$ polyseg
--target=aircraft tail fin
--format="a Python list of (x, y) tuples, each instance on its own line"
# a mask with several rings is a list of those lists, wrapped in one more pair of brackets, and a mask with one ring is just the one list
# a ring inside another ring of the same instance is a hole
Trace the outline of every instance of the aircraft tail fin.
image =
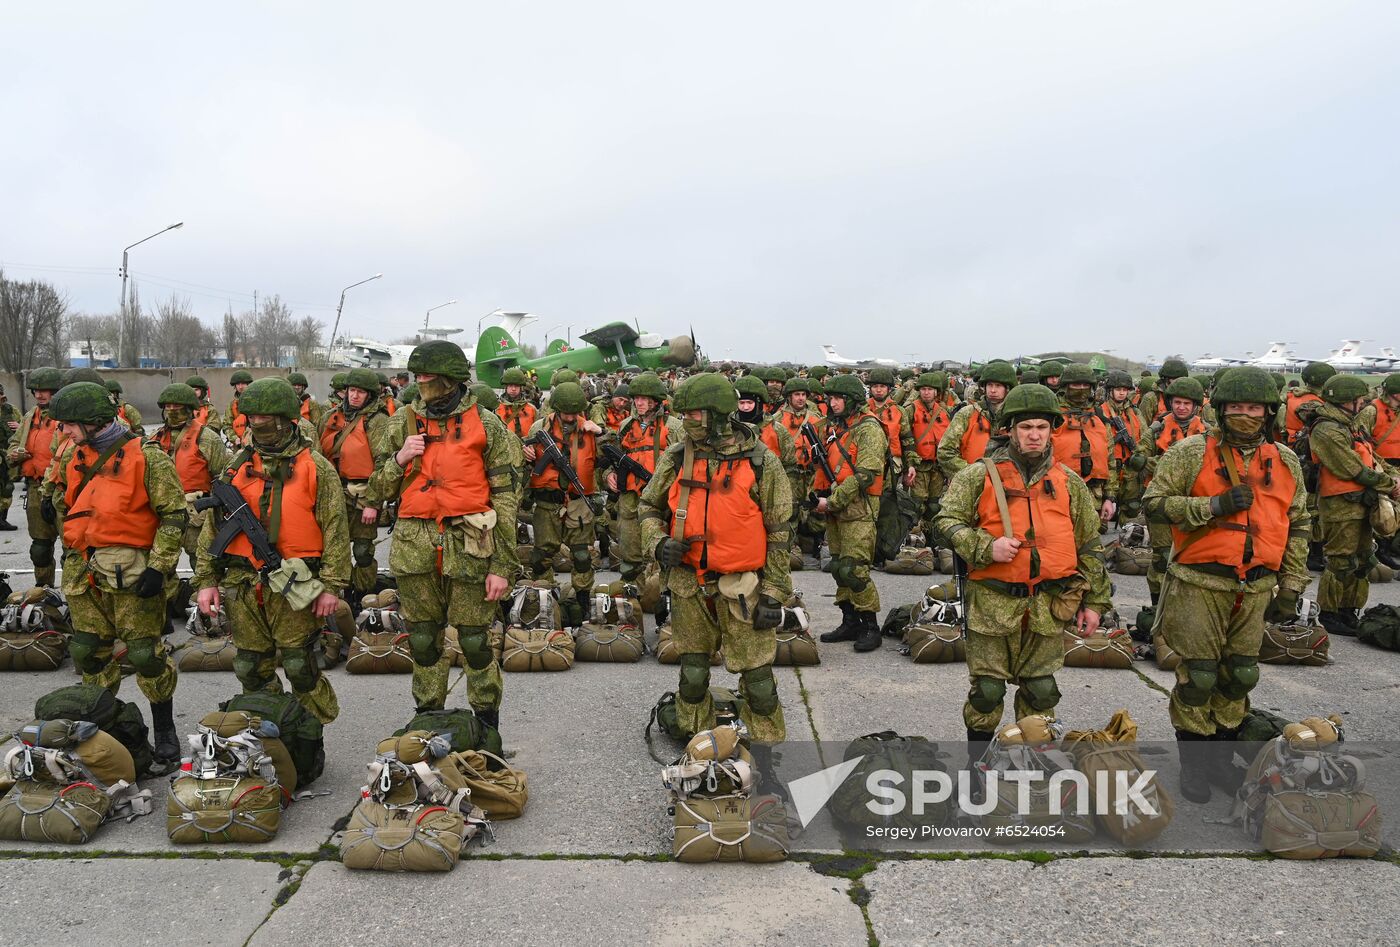
[(510, 333), (500, 326), (492, 326), (484, 329), (478, 340), (476, 348), (476, 373), (478, 380), (493, 387), (500, 387), (500, 376), (505, 369), (520, 364), (522, 360), (522, 352)]

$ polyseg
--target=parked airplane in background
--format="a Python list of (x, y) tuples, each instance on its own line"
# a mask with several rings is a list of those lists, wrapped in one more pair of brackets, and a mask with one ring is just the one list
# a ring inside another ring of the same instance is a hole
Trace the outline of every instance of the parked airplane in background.
[(1387, 372), (1393, 370), (1400, 360), (1388, 347), (1381, 356), (1369, 356), (1361, 354), (1361, 340), (1343, 340), (1342, 346), (1324, 360), (1340, 372)]
[(884, 358), (864, 359), (855, 359), (847, 358), (838, 354), (833, 345), (822, 345), (826, 363), (833, 366), (863, 369), (879, 367), (899, 368), (900, 364), (897, 360)]
[[(1218, 357), (1206, 352), (1202, 357), (1191, 363), (1191, 370), (1199, 372), (1212, 372), (1221, 368), (1250, 364), (1249, 358)], [(1247, 352), (1245, 356), (1251, 356), (1252, 353)]]
[(1270, 347), (1264, 354), (1249, 361), (1249, 365), (1275, 372), (1286, 372), (1299, 370), (1307, 364), (1307, 360), (1300, 358), (1287, 349), (1288, 343), (1279, 341), (1270, 342)]
[(515, 339), (504, 325), (487, 327), (479, 337), (476, 350), (476, 373), (478, 380), (494, 387), (500, 387), (500, 375), (506, 368), (515, 367), (535, 371), (541, 385), (548, 385), (553, 372), (565, 368), (593, 373), (616, 371), (622, 369), (664, 371), (669, 368), (684, 368), (703, 363), (703, 357), (693, 335), (683, 335), (667, 340), (654, 333), (644, 333), (626, 323), (614, 322), (581, 334), (579, 339), (588, 344), (573, 346), (563, 342), (551, 342), (543, 356), (533, 359), (525, 358)]

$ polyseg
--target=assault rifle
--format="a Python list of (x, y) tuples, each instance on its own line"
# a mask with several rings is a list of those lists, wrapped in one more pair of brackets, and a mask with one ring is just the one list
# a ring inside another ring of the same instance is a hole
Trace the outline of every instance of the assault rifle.
[(1124, 449), (1130, 457), (1137, 451), (1137, 443), (1133, 439), (1124, 421), (1112, 411), (1110, 410), (1103, 413), (1103, 417), (1114, 429), (1114, 441)]
[[(810, 421), (804, 421), (800, 427), (799, 432), (808, 445), (810, 455), (827, 480), (828, 484), (834, 485), (836, 481), (836, 475), (827, 458), (826, 447)], [(814, 508), (816, 504), (817, 493), (813, 493), (803, 502), (808, 509)]]
[(648, 484), (653, 474), (646, 467), (623, 451), (617, 445), (610, 443), (602, 444), (601, 451), (604, 458), (604, 467), (612, 468), (618, 474), (620, 486), (628, 475), (635, 478), (642, 484)]
[(196, 500), (194, 504), (196, 510), (205, 510), (217, 507), (224, 509), (224, 522), (216, 533), (210, 547), (210, 554), (215, 557), (222, 556), (233, 539), (241, 534), (247, 537), (255, 554), (264, 563), (262, 571), (265, 576), (281, 567), (282, 559), (263, 526), (239, 490), (231, 484), (220, 480), (214, 480), (210, 487), (210, 495)]
[(537, 476), (543, 473), (547, 467), (553, 466), (568, 483), (571, 488), (597, 513), (594, 499), (584, 487), (575, 469), (564, 452), (546, 429), (542, 428), (525, 439), (524, 443), (535, 447), (538, 455), (533, 468), (533, 473)]

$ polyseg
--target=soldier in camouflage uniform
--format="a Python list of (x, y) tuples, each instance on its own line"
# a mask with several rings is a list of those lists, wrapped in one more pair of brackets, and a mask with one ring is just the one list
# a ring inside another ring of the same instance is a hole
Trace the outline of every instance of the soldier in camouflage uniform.
[(351, 604), (357, 608), (361, 598), (376, 588), (378, 572), (375, 550), (380, 512), (379, 505), (368, 503), (369, 481), (375, 470), (393, 453), (387, 439), (390, 417), (379, 395), (380, 387), (374, 373), (368, 369), (358, 368), (347, 373), (345, 398), (322, 416), (317, 435), (320, 452), (336, 469), (343, 488), (353, 565), (351, 572)]
[(980, 460), (989, 442), (996, 434), (1000, 426), (999, 415), (1004, 399), (1017, 383), (1014, 367), (1007, 362), (998, 360), (984, 365), (979, 375), (982, 394), (975, 402), (955, 413), (947, 430), (940, 439), (937, 454), (937, 460), (945, 476), (950, 479), (960, 470)]
[(123, 386), (115, 379), (106, 379), (104, 384), (113, 400), (117, 410), (117, 417), (125, 423), (132, 432), (139, 436), (144, 436), (141, 414), (135, 407), (122, 398)]
[[(1142, 476), (1149, 482), (1161, 457), (1174, 445), (1193, 435), (1204, 433), (1207, 428), (1198, 416), (1205, 395), (1198, 381), (1188, 378), (1177, 378), (1171, 382), (1164, 393), (1166, 413), (1150, 424), (1139, 453), (1147, 459)], [(1146, 516), (1152, 553), (1147, 576), (1151, 605), (1139, 613), (1137, 623), (1139, 628), (1150, 628), (1155, 620), (1155, 613), (1168, 563), (1172, 540), (1171, 525), (1166, 519), (1149, 511)]]
[[(616, 433), (605, 436), (605, 440), (615, 444), (634, 461), (653, 473), (663, 452), (682, 438), (682, 427), (679, 419), (666, 414), (663, 404), (668, 394), (656, 373), (645, 372), (633, 379), (629, 386), (632, 408), (632, 415), (623, 421)], [(618, 523), (621, 579), (626, 583), (639, 583), (646, 566), (651, 560), (650, 550), (643, 545), (640, 518), (640, 498), (646, 485), (637, 476), (610, 470), (607, 475), (608, 490), (618, 493)]]
[[(1063, 633), (1071, 628), (1085, 637), (1096, 632), (1102, 613), (1112, 606), (1100, 539), (1098, 505), (1078, 474), (1053, 459), (1051, 432), (1060, 421), (1058, 398), (1046, 387), (1034, 384), (1018, 386), (1007, 396), (1000, 417), (1007, 441), (998, 441), (984, 461), (961, 470), (948, 484), (937, 525), (969, 568), (965, 605), (968, 629), (966, 647), (970, 688), (963, 712), (969, 742), (989, 742), (1001, 722), (1007, 683), (1016, 683), (1014, 706), (1017, 719), (1033, 713), (1053, 717), (1061, 695), (1054, 677), (1064, 661)], [(987, 461), (1003, 482), (1011, 528), (1008, 535)]]
[(1142, 474), (1148, 460), (1144, 442), (1150, 428), (1132, 403), (1130, 396), (1133, 389), (1131, 377), (1123, 370), (1109, 371), (1105, 382), (1108, 397), (1101, 406), (1103, 416), (1109, 423), (1111, 443), (1110, 456), (1110, 491), (1118, 499), (1118, 514), (1120, 521), (1136, 519), (1141, 513), (1141, 501), (1144, 488)]
[[(1258, 655), (1266, 622), (1292, 619), (1309, 579), (1305, 564), (1308, 523), (1302, 471), (1295, 454), (1271, 442), (1270, 415), (1278, 393), (1267, 372), (1250, 366), (1229, 369), (1217, 386), (1217, 404), (1222, 426), (1177, 442), (1158, 461), (1144, 500), (1149, 517), (1171, 522), (1174, 543), (1154, 629), (1182, 659), (1170, 699), (1170, 713), (1181, 751), (1181, 791), (1187, 799), (1199, 803), (1209, 800), (1211, 781), (1219, 778), (1249, 707), (1249, 694), (1259, 679)], [(1211, 740), (1224, 743), (1213, 764), (1205, 748), (1189, 745)]]
[[(222, 439), (209, 425), (196, 420), (199, 403), (197, 392), (187, 384), (173, 383), (162, 390), (157, 401), (165, 423), (147, 438), (147, 444), (156, 446), (174, 462), (186, 502), (186, 525), (181, 543), (192, 568), (198, 565), (198, 540), (207, 511), (194, 509), (195, 502), (208, 494), (212, 479), (225, 469), (229, 458)], [(180, 590), (172, 572), (168, 598), (174, 598)]]
[(305, 374), (298, 372), (293, 372), (288, 375), (287, 379), (298, 396), (300, 408), (300, 416), (311, 424), (313, 428), (318, 428), (327, 410), (309, 392), (309, 382)]
[(904, 407), (905, 419), (911, 434), (912, 448), (906, 457), (907, 465), (904, 474), (904, 484), (916, 501), (918, 519), (926, 541), (930, 547), (943, 544), (934, 527), (947, 481), (937, 460), (937, 451), (940, 440), (952, 423), (952, 418), (941, 400), (948, 387), (948, 375), (941, 371), (923, 373), (914, 382), (915, 397)]
[(248, 423), (246, 413), (240, 408), (240, 397), (253, 380), (250, 372), (243, 370), (237, 370), (230, 376), (230, 383), (234, 393), (224, 418), (223, 431), (236, 444), (244, 442), (247, 434)]
[(1171, 396), (1167, 393), (1173, 381), (1189, 376), (1189, 369), (1180, 358), (1169, 358), (1164, 361), (1158, 374), (1157, 387), (1144, 393), (1138, 407), (1145, 420), (1153, 424), (1170, 411), (1168, 400)]
[(1079, 474), (1099, 503), (1101, 521), (1106, 524), (1114, 517), (1117, 507), (1109, 466), (1112, 449), (1111, 428), (1095, 401), (1093, 369), (1086, 363), (1068, 363), (1062, 369), (1059, 392), (1063, 422), (1053, 433), (1053, 449), (1057, 459)]
[(819, 439), (826, 419), (808, 402), (813, 382), (799, 376), (787, 380), (784, 384), (784, 402), (773, 415), (774, 423), (784, 429), (793, 441), (795, 466), (789, 473), (789, 483), (796, 512), (794, 541), (803, 553), (818, 559), (824, 534), (824, 523), (820, 517), (814, 517), (804, 503), (811, 491), (815, 465), (812, 459), (812, 443), (802, 432), (803, 425), (808, 424)]
[(838, 375), (825, 384), (829, 408), (825, 432), (828, 463), (837, 477), (834, 485), (819, 470), (813, 484), (818, 498), (813, 512), (826, 516), (827, 538), (832, 558), (831, 574), (837, 586), (836, 603), (844, 619), (835, 629), (820, 636), (824, 643), (852, 641), (857, 652), (878, 650), (882, 638), (876, 619), (880, 606), (878, 590), (869, 575), (875, 552), (877, 520), (889, 450), (884, 428), (867, 407), (864, 387), (855, 375)]
[[(22, 415), (6, 398), (3, 387), (0, 385), (0, 455), (7, 454), (12, 439), (16, 437), (22, 420)], [(15, 531), (18, 527), (8, 521), (8, 515), (12, 502), (14, 488), (13, 473), (8, 462), (0, 463), (0, 531)]]
[(151, 704), (156, 758), (167, 763), (180, 759), (180, 741), (173, 722), (173, 698), (177, 676), (174, 664), (160, 646), (165, 617), (165, 577), (174, 570), (186, 521), (185, 497), (172, 461), (155, 446), (141, 447), (139, 440), (117, 418), (108, 390), (98, 383), (80, 382), (58, 391), (48, 408), (71, 447), (53, 473), (53, 502), (64, 526), (63, 589), (74, 629), (69, 650), (85, 683), (102, 685), (116, 694), (121, 682), (121, 670), (114, 658), (114, 643), (118, 638), (127, 644), (127, 658), (136, 670), (138, 686)]
[(786, 728), (772, 667), (782, 603), (792, 594), (788, 559), (791, 500), (788, 482), (780, 463), (748, 427), (730, 422), (738, 400), (733, 386), (721, 376), (706, 374), (688, 379), (675, 394), (674, 409), (682, 415), (683, 437), (666, 449), (639, 501), (643, 545), (663, 568), (671, 598), (673, 639), (680, 656), (680, 679), (676, 704), (679, 724), (691, 733), (713, 727), (717, 718), (709, 689), (711, 653), (722, 647), (727, 671), (738, 674), (743, 718), (757, 750), (785, 740)]
[(219, 412), (213, 405), (209, 397), (209, 386), (207, 382), (202, 376), (192, 375), (183, 382), (195, 391), (198, 401), (198, 406), (194, 416), (195, 420), (211, 428), (217, 433), (222, 434), (222, 419)]
[[(781, 396), (777, 405), (772, 404), (772, 388), (752, 375), (746, 375), (734, 382), (738, 405), (733, 419), (751, 426), (763, 442), (780, 460), (789, 478), (789, 487), (793, 486), (794, 478), (801, 479), (797, 463), (795, 442), (787, 428), (777, 423), (777, 408), (781, 407)], [(795, 519), (797, 510), (795, 504), (793, 514)]]
[[(389, 568), (397, 579), (401, 613), (407, 623), (415, 662), (413, 688), (414, 705), (423, 710), (444, 707), (452, 658), (443, 649), (446, 625), (456, 626), (467, 669), (470, 704), (487, 723), (498, 727), (502, 688), (501, 672), (488, 640), (488, 629), (519, 570), (516, 549), (517, 489), (515, 479), (519, 459), (506, 429), (496, 414), (479, 405), (469, 389), (470, 365), (460, 347), (443, 339), (416, 346), (407, 366), (416, 376), (418, 398), (395, 413), (387, 434), (392, 453), (372, 476), (367, 501), (376, 504), (399, 498), (399, 511), (392, 542)], [(460, 438), (447, 432), (464, 432)]]
[[(1376, 398), (1362, 409), (1357, 418), (1357, 426), (1367, 431), (1375, 445), (1375, 453), (1391, 467), (1400, 468), (1400, 372), (1387, 375)], [(1400, 533), (1388, 539), (1378, 538), (1377, 558), (1392, 568), (1400, 568)]]
[(26, 412), (9, 445), (6, 458), (14, 473), (14, 479), (22, 479), (25, 484), (25, 512), (30, 543), (29, 554), (35, 570), (35, 585), (52, 587), (56, 585), (54, 545), (58, 535), (56, 510), (51, 500), (44, 496), (44, 477), (53, 459), (58, 435), (57, 424), (48, 410), (52, 397), (62, 386), (60, 373), (56, 368), (42, 367), (28, 372), (25, 385), (34, 397), (35, 405)]
[[(200, 612), (212, 616), (221, 605), (226, 609), (236, 650), (234, 669), (245, 693), (283, 690), (276, 671), (279, 663), (298, 702), (324, 725), (339, 715), (338, 699), (329, 679), (321, 671), (314, 651), (323, 621), (333, 616), (350, 577), (350, 543), (344, 496), (334, 465), (313, 448), (300, 423), (300, 401), (285, 379), (271, 376), (248, 384), (239, 396), (249, 435), (218, 478), (236, 488), (262, 525), (283, 566), (271, 573), (246, 534), (239, 534), (217, 558), (213, 553), (213, 542), (229, 511), (218, 507), (205, 520), (199, 540), (199, 558), (194, 580)], [(270, 582), (299, 564), (306, 571), (284, 595), (272, 592)]]
[(1298, 410), (1308, 433), (1310, 459), (1317, 472), (1318, 518), (1326, 566), (1319, 583), (1318, 596), (1321, 624), (1333, 635), (1355, 636), (1359, 611), (1365, 607), (1369, 592), (1368, 574), (1377, 561), (1373, 553), (1373, 533), (1369, 515), (1379, 496), (1400, 497), (1396, 470), (1377, 455), (1370, 434), (1359, 422), (1358, 415), (1369, 399), (1369, 388), (1365, 380), (1355, 375), (1333, 375), (1322, 384), (1321, 401), (1305, 403)]

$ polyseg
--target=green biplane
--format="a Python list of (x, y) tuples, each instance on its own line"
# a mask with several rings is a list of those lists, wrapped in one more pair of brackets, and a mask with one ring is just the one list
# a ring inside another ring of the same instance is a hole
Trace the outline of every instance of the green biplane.
[(689, 367), (700, 363), (703, 357), (692, 333), (666, 340), (657, 334), (641, 332), (627, 323), (613, 322), (580, 335), (580, 339), (587, 344), (573, 347), (558, 338), (551, 342), (542, 356), (532, 359), (525, 357), (515, 339), (501, 326), (492, 326), (482, 332), (476, 347), (476, 372), (478, 380), (499, 389), (501, 373), (512, 366), (535, 372), (541, 386), (547, 386), (554, 372), (566, 368), (578, 372), (609, 373), (621, 370), (644, 371), (663, 371), (670, 368)]

